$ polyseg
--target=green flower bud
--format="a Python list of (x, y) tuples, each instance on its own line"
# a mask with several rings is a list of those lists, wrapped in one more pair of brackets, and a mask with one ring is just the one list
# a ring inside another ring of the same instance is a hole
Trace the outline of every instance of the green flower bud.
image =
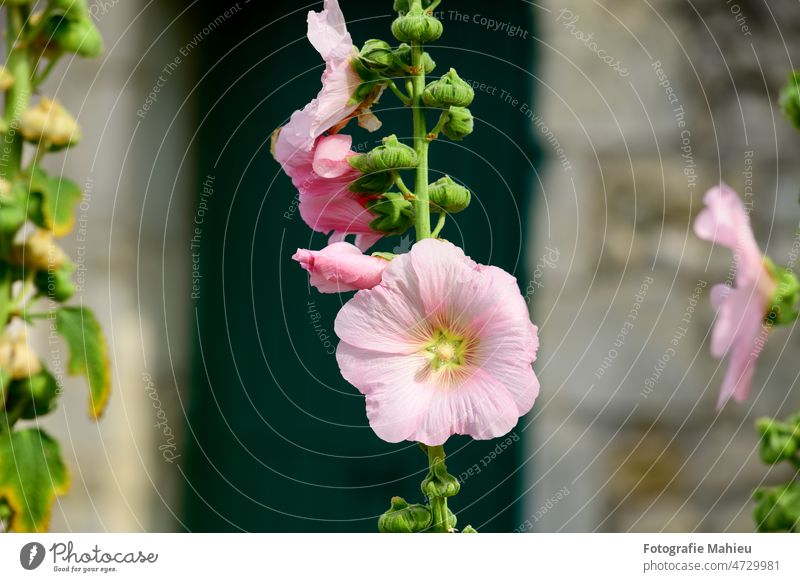
[(410, 8), (406, 13), (402, 14), (392, 23), (391, 28), (393, 34), (400, 42), (409, 42), (426, 43), (434, 41), (441, 37), (443, 31), (443, 27), (440, 21), (420, 8)]
[(478, 533), (476, 529), (474, 529), (471, 525), (467, 525), (462, 529), (461, 533)]
[(414, 206), (411, 201), (405, 199), (402, 194), (389, 192), (385, 194), (379, 199), (370, 201), (367, 205), (367, 209), (377, 216), (370, 224), (370, 229), (387, 234), (401, 234), (414, 224), (415, 218)]
[(59, 388), (55, 378), (46, 370), (42, 369), (39, 373), (25, 379), (13, 382), (9, 390), (9, 398), (19, 397), (26, 399), (27, 403), (20, 414), (22, 419), (32, 419), (50, 412), (56, 407)]
[(386, 70), (394, 64), (393, 48), (386, 41), (375, 39), (371, 39), (366, 41), (359, 54), (359, 62), (366, 68), (371, 71), (381, 72)]
[(429, 470), (428, 474), (421, 484), (422, 493), (428, 498), (443, 497), (451, 497), (457, 494), (460, 489), (460, 484), (458, 480), (447, 472), (446, 466), (443, 460), (437, 459)]
[(435, 182), (429, 185), (428, 193), (431, 204), (432, 210), (437, 211), (443, 210), (451, 214), (459, 212), (467, 208), (471, 199), (471, 194), (469, 190), (453, 181), (449, 176), (444, 176)]
[(352, 156), (348, 160), (351, 166), (365, 174), (394, 170), (415, 168), (418, 164), (418, 157), (416, 151), (412, 148), (399, 142), (394, 134), (382, 139), (382, 145), (375, 148), (368, 153)]
[(762, 418), (757, 421), (756, 425), (761, 438), (760, 456), (765, 463), (774, 464), (793, 458), (800, 447), (800, 426), (794, 426), (768, 418)]
[(800, 130), (800, 70), (789, 73), (789, 80), (786, 86), (781, 90), (779, 98), (779, 104), (783, 113), (796, 129)]
[(41, 295), (57, 302), (64, 302), (74, 295), (76, 287), (72, 279), (72, 275), (75, 269), (74, 265), (68, 262), (58, 269), (52, 270), (41, 270), (36, 272), (35, 277), (35, 284), (38, 291)]
[(758, 488), (753, 495), (756, 504), (753, 515), (758, 532), (777, 532), (796, 533), (800, 532), (800, 482), (794, 482), (782, 486)]
[(417, 504), (409, 505), (402, 497), (392, 497), (390, 509), (379, 518), (378, 524), (378, 528), (381, 533), (412, 533), (424, 531), (429, 525), (431, 520), (431, 513), (427, 506)]
[(14, 79), (12, 75), (5, 66), (0, 66), (0, 91), (6, 91), (14, 85)]
[[(386, 73), (395, 76), (403, 76), (407, 74), (407, 70), (412, 66), (411, 47), (407, 44), (403, 43), (393, 52), (395, 66)], [(426, 75), (429, 74), (435, 69), (436, 64), (427, 52), (424, 52), (422, 60)]]
[[(406, 13), (410, 8), (410, 0), (394, 0), (393, 9), (397, 12)], [(422, 6), (425, 10), (432, 4), (434, 0), (422, 0)]]
[(395, 179), (395, 172), (376, 172), (367, 174), (350, 184), (349, 189), (351, 192), (369, 194), (382, 194), (387, 191), (393, 186)]
[(86, 58), (93, 58), (99, 56), (103, 50), (103, 42), (100, 33), (88, 16), (80, 15), (76, 18), (73, 12), (62, 14), (57, 14), (49, 18), (41, 33), (35, 40), (36, 45), (41, 45), (43, 49), (49, 52), (56, 50), (73, 53)]
[(423, 93), (423, 100), (426, 106), (445, 109), (451, 106), (466, 107), (470, 105), (474, 98), (474, 91), (471, 86), (460, 78), (455, 70), (451, 68), (450, 71), (439, 79), (427, 85)]
[(769, 258), (765, 258), (765, 264), (771, 276), (776, 282), (776, 287), (766, 319), (776, 325), (784, 325), (793, 323), (798, 318), (798, 313), (794, 307), (800, 299), (800, 283), (794, 273), (789, 269), (776, 267)]
[(451, 107), (449, 110), (449, 119), (442, 128), (442, 132), (453, 141), (460, 141), (465, 137), (472, 133), (474, 128), (474, 121), (470, 110), (462, 107)]

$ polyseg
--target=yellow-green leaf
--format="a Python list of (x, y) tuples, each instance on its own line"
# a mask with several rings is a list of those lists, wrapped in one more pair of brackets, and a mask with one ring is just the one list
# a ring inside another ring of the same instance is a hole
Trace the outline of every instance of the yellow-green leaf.
[(98, 419), (102, 414), (109, 397), (111, 388), (110, 366), (105, 338), (101, 328), (93, 313), (86, 307), (61, 307), (56, 314), (56, 328), (67, 344), (69, 351), (68, 370), (71, 375), (84, 374), (89, 384), (90, 392), (89, 414), (94, 419)]
[(54, 236), (59, 237), (68, 234), (72, 229), (75, 221), (74, 212), (75, 207), (82, 197), (82, 192), (76, 183), (66, 179), (51, 178), (49, 187), (43, 199), (41, 210), (46, 228), (51, 229)]
[(0, 497), (12, 510), (10, 529), (16, 532), (43, 532), (48, 529), (52, 507), (56, 497), (66, 494), (69, 487), (69, 475), (66, 467), (62, 460), (58, 443), (40, 429), (30, 428), (9, 433), (0, 434)]
[(31, 195), (38, 198), (38, 209), (35, 204), (29, 208), (33, 213), (32, 219), (43, 228), (51, 230), (54, 236), (59, 237), (66, 235), (72, 230), (75, 221), (74, 212), (76, 204), (81, 200), (83, 195), (78, 185), (74, 182), (64, 178), (50, 177), (37, 166), (29, 176), (25, 176), (26, 184), (29, 188)]

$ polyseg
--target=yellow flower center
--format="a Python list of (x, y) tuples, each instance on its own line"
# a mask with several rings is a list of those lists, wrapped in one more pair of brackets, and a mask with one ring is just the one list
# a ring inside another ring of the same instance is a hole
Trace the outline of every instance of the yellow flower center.
[(424, 344), (423, 353), (427, 358), (431, 371), (445, 374), (449, 376), (458, 371), (464, 371), (471, 358), (475, 342), (465, 335), (445, 328), (435, 328), (430, 332), (429, 341)]

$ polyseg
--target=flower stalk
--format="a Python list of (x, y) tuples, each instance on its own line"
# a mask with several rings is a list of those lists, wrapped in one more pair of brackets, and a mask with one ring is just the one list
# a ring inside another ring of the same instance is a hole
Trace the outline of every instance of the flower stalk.
[[(431, 236), (431, 231), (428, 186), (428, 155), (429, 143), (426, 125), (425, 112), (422, 96), (426, 83), (426, 78), (423, 60), (423, 43), (413, 42), (412, 47), (413, 94), (412, 100), (414, 147), (418, 156), (418, 165), (416, 169), (415, 193), (416, 197), (416, 237), (418, 241)], [(415, 4), (421, 5), (420, 0), (416, 0)]]
[[(432, 516), (430, 531), (434, 533), (445, 533), (449, 532), (447, 498), (443, 496), (434, 496), (430, 498), (430, 504)], [(443, 462), (445, 458), (445, 454), (443, 446), (429, 446), (427, 448), (430, 472), (434, 472), (434, 467), (437, 462)]]

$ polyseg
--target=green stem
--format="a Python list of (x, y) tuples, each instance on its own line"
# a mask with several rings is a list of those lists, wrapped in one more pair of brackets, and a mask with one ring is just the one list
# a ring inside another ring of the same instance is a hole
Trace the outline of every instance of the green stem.
[(414, 199), (414, 195), (406, 185), (399, 174), (395, 177), (395, 184), (406, 199)]
[[(432, 516), (432, 523), (430, 531), (436, 533), (446, 533), (449, 531), (448, 524), (448, 510), (446, 497), (432, 497), (430, 501)], [(428, 457), (430, 470), (433, 470), (434, 464), (437, 460), (445, 461), (445, 454), (443, 446), (428, 446)]]
[(411, 105), (411, 98), (398, 88), (394, 81), (389, 81), (388, 85), (390, 89), (398, 98), (405, 106)]
[(437, 224), (433, 231), (431, 235), (432, 238), (437, 238), (440, 233), (445, 225), (446, 217), (446, 212), (440, 212)]
[(449, 109), (448, 111), (443, 111), (435, 127), (429, 132), (427, 137), (428, 141), (432, 141), (437, 138), (439, 134), (449, 119), (450, 115)]
[(8, 53), (7, 68), (14, 79), (14, 83), (7, 92), (3, 117), (8, 129), (0, 151), (0, 177), (7, 179), (12, 179), (19, 173), (22, 154), (23, 139), (18, 130), (19, 119), (23, 111), (28, 107), (31, 94), (31, 66), (28, 52), (17, 43), (21, 38), (22, 29), (28, 16), (28, 10), (26, 6), (10, 5), (7, 9), (7, 43)]
[(63, 55), (63, 52), (58, 52), (51, 57), (41, 71), (36, 74), (32, 83), (32, 88), (35, 90), (46, 80), (58, 63)]
[(423, 59), (423, 49), (421, 43), (413, 42), (412, 47), (413, 90), (412, 98), (414, 147), (418, 155), (418, 164), (416, 171), (415, 193), (416, 197), (416, 238), (420, 240), (431, 236), (430, 216), (428, 186), (428, 145), (425, 111), (422, 101), (422, 96), (425, 86), (425, 73)]

